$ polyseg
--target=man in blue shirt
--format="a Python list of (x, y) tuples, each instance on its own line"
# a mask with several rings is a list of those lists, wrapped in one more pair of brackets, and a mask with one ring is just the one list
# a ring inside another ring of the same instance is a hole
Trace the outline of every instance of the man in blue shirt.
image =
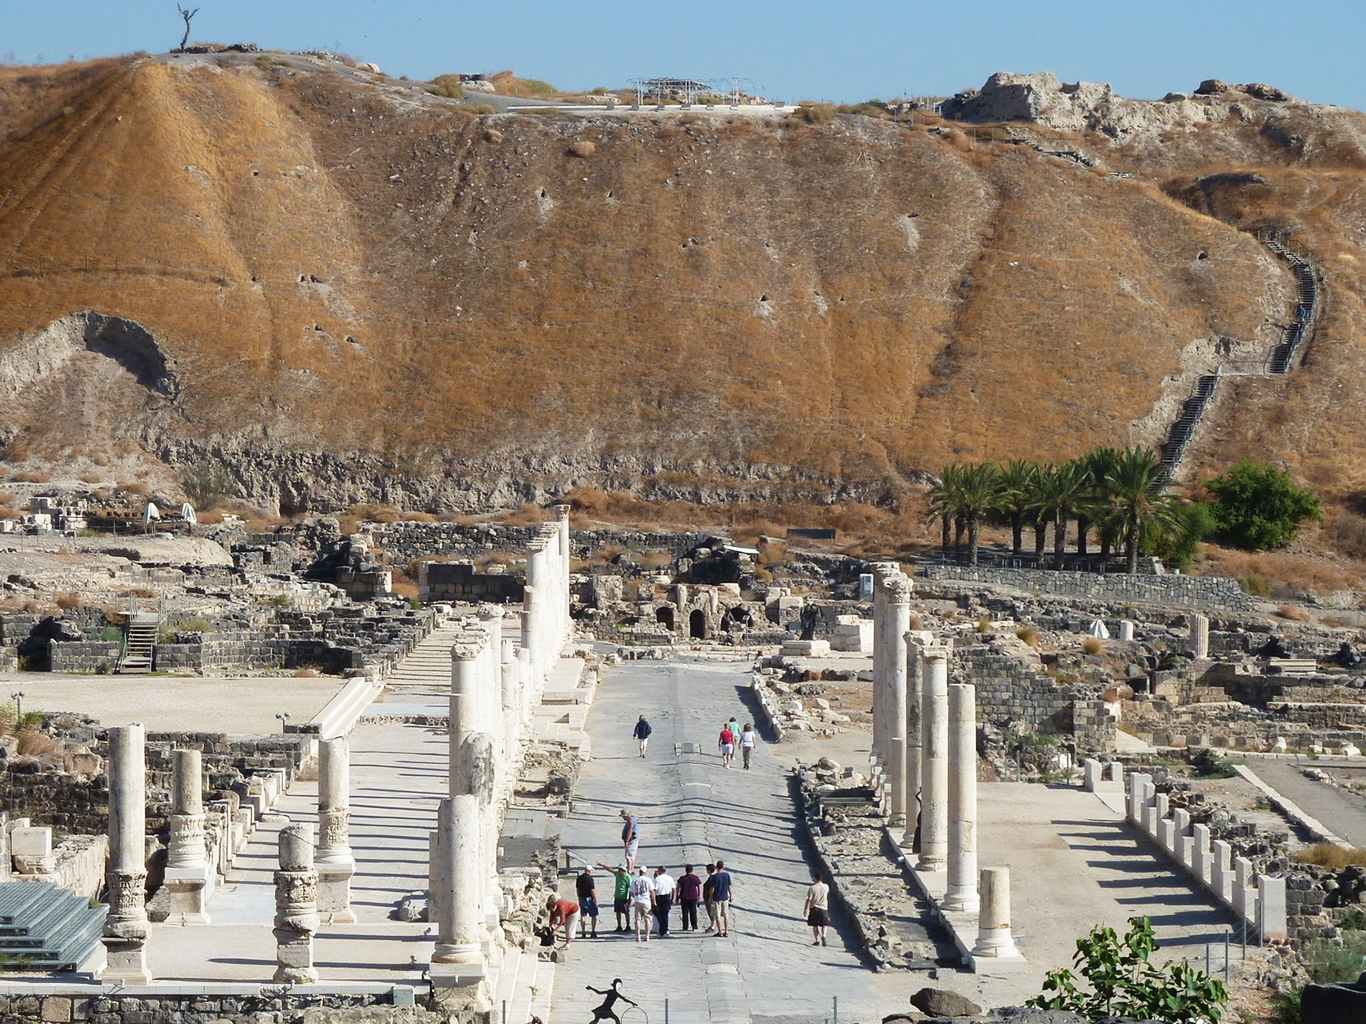
[(633, 736), (638, 740), (639, 750), (639, 756), (645, 759), (649, 736), (651, 735), (652, 729), (645, 716), (641, 715), (638, 720), (633, 731)]
[(716, 905), (718, 929), (716, 934), (723, 937), (729, 934), (730, 920), (729, 908), (732, 897), (733, 882), (729, 872), (725, 870), (724, 862), (718, 859), (716, 863), (716, 871), (711, 880), (713, 884), (713, 897)]

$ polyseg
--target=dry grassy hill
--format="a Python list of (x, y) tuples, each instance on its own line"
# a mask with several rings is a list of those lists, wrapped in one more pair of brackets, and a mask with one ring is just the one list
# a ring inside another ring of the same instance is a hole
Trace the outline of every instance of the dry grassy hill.
[[(1362, 329), (1364, 118), (1346, 111), (1234, 93), (1189, 101), (1200, 116), (1116, 131), (1106, 122), (1078, 130), (1025, 122), (972, 135), (932, 118), (913, 125), (851, 114), (830, 118), (477, 116), (419, 88), (335, 65), (227, 54), (0, 70), (0, 434), (13, 465), (147, 462), (168, 479), (189, 463), (222, 460), (242, 497), (287, 512), (374, 500), (434, 510), (512, 503), (581, 485), (684, 500), (888, 499), (949, 458), (1068, 456), (1096, 443), (1159, 442), (1194, 376), (1225, 354), (1265, 350), (1293, 307), (1293, 278), (1244, 228), (1287, 225), (1321, 259), (1331, 291), (1324, 325), (1292, 379), (1249, 383), (1224, 398), (1192, 455), (1198, 471), (1253, 453), (1284, 462), (1340, 503), (1365, 490)], [(1036, 151), (1081, 150), (1094, 168)]]

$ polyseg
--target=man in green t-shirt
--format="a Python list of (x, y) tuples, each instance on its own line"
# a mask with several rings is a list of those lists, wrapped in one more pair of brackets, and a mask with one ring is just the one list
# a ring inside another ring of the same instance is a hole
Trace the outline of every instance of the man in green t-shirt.
[(613, 867), (601, 862), (596, 865), (611, 873), (614, 879), (613, 907), (617, 923), (615, 932), (624, 932), (630, 930), (629, 906), (631, 877), (624, 864)]

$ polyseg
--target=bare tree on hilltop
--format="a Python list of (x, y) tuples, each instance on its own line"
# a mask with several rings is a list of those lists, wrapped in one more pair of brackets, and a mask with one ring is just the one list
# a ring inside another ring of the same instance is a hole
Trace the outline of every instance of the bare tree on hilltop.
[(198, 13), (199, 7), (193, 10), (189, 10), (177, 4), (177, 9), (184, 20), (185, 24), (185, 31), (180, 45), (177, 49), (183, 52), (186, 47), (191, 29), (191, 19)]

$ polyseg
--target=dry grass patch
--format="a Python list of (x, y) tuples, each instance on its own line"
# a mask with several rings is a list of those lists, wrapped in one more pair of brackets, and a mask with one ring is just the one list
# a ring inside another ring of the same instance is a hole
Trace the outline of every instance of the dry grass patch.
[(1304, 609), (1298, 606), (1283, 604), (1277, 608), (1275, 614), (1281, 618), (1294, 621), (1308, 621), (1310, 617)]
[(1320, 843), (1294, 854), (1292, 859), (1297, 863), (1317, 865), (1335, 870), (1340, 870), (1353, 866), (1366, 866), (1366, 850), (1355, 848), (1346, 848), (1330, 843)]
[(1097, 655), (1101, 653), (1103, 649), (1103, 645), (1100, 639), (1095, 637), (1089, 637), (1081, 644), (1083, 652), (1089, 655)]

